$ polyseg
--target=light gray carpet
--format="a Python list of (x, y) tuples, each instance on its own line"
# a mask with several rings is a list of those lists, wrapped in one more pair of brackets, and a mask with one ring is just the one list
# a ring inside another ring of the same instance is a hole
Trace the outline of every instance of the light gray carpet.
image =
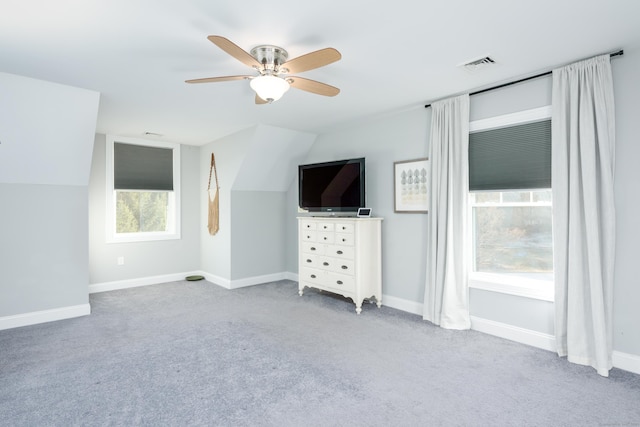
[(366, 304), (358, 317), (351, 302), (335, 295), (308, 290), (299, 298), (295, 282), (286, 281), (229, 291), (206, 282), (185, 281), (91, 295), (92, 316), (4, 331), (0, 331), (0, 426), (99, 426), (103, 425), (202, 426), (625, 426), (640, 425), (640, 376), (614, 369), (608, 379), (598, 376), (593, 369), (570, 364), (551, 353), (473, 331), (447, 331), (423, 321), (420, 317), (384, 307)]

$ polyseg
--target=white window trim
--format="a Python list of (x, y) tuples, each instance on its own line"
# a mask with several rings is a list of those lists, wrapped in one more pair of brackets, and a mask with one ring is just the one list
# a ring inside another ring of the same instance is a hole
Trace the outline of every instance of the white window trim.
[[(180, 188), (180, 145), (175, 143), (109, 135), (107, 135), (106, 152), (106, 210), (105, 214), (106, 232), (106, 243), (113, 243), (137, 242), (181, 239), (181, 201)], [(168, 220), (173, 219), (173, 231), (163, 232), (116, 233), (116, 221), (115, 217), (116, 195), (114, 188), (114, 142), (117, 142), (152, 147), (173, 149), (173, 211), (168, 213)]]
[(536, 299), (553, 302), (555, 292), (553, 280), (538, 279), (531, 277), (514, 277), (495, 273), (469, 272), (469, 288), (478, 289)]
[(492, 117), (485, 119), (476, 120), (469, 123), (469, 132), (471, 133), (485, 130), (496, 129), (509, 126), (518, 125), (549, 119), (552, 117), (552, 108), (550, 105), (533, 109)]
[[(468, 278), (469, 288), (478, 289), (553, 302), (555, 294), (554, 280), (539, 279), (532, 275), (528, 277), (524, 275), (517, 276), (505, 274), (477, 272), (469, 271)], [(542, 107), (470, 122), (469, 127), (469, 133), (521, 124), (550, 119), (552, 115), (552, 106)], [(472, 206), (470, 202), (468, 207), (469, 229), (471, 233), (471, 212)], [(468, 242), (472, 242), (471, 235)]]

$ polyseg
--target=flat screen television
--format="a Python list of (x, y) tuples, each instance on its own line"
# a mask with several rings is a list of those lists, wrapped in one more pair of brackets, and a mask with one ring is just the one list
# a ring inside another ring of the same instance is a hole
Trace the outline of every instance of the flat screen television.
[(355, 212), (361, 207), (365, 207), (365, 158), (350, 159), (303, 165), (299, 165), (298, 177), (299, 181), (299, 207), (310, 212)]

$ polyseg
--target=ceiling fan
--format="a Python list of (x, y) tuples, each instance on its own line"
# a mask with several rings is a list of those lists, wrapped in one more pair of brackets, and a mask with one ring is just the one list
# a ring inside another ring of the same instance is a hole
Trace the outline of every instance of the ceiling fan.
[(206, 38), (221, 49), (241, 62), (257, 71), (259, 75), (240, 75), (215, 77), (186, 80), (186, 83), (207, 83), (248, 79), (251, 87), (256, 92), (255, 103), (260, 104), (270, 103), (279, 100), (290, 87), (325, 96), (335, 96), (341, 91), (337, 88), (317, 81), (291, 75), (289, 73), (298, 73), (318, 68), (332, 63), (341, 59), (341, 55), (336, 49), (330, 48), (321, 49), (289, 60), (287, 51), (281, 47), (270, 45), (262, 45), (254, 47), (249, 53), (222, 36), (211, 35)]

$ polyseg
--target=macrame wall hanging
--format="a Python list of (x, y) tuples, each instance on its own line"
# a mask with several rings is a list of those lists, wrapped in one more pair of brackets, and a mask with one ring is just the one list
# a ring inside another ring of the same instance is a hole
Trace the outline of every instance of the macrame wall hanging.
[[(215, 235), (219, 230), (219, 187), (214, 155), (212, 152), (211, 157), (211, 163), (208, 184), (208, 230), (210, 235)], [(212, 193), (211, 184), (212, 172), (215, 177), (215, 194), (212, 199)]]

